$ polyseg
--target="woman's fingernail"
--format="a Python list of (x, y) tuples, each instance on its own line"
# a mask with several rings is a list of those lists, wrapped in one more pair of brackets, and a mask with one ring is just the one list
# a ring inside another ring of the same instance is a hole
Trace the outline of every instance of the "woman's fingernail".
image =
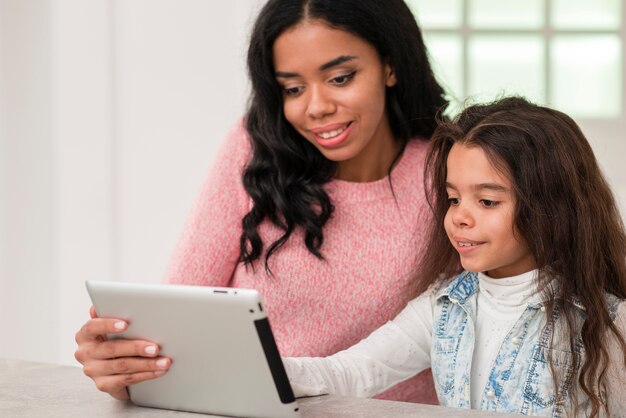
[(167, 367), (168, 362), (167, 359), (160, 359), (156, 361), (156, 365), (159, 367), (163, 368)]
[(156, 353), (157, 349), (157, 347), (153, 345), (145, 347), (145, 351), (146, 353), (151, 355)]
[(119, 321), (115, 323), (114, 326), (116, 329), (121, 330), (125, 329), (126, 325), (127, 324), (123, 321)]
[(158, 371), (154, 371), (154, 374), (158, 376), (162, 375), (167, 371), (163, 370), (156, 370)]

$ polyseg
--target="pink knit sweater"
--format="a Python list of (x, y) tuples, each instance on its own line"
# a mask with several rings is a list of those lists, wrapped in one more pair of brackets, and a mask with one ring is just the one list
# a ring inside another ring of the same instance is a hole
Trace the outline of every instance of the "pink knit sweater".
[[(414, 286), (418, 276), (416, 267), (423, 249), (423, 241), (430, 217), (423, 193), (423, 163), (427, 146), (424, 141), (411, 140), (391, 174), (393, 193), (387, 177), (371, 183), (357, 183), (333, 180), (324, 187), (336, 209), (324, 228), (324, 241), (321, 251), (326, 260), (319, 260), (306, 249), (301, 231), (295, 232), (281, 250), (270, 258), (271, 278), (266, 275), (262, 260), (256, 260), (254, 271), (238, 263), (241, 220), (251, 207), (251, 201), (241, 184), (241, 173), (251, 154), (246, 129), (241, 122), (231, 130), (217, 157), (175, 249), (166, 276), (168, 283), (254, 288), (261, 292), (281, 356), (325, 356), (349, 347), (392, 318), (415, 296)], [(428, 372), (399, 385), (379, 397), (389, 399), (437, 403), (431, 376)], [(282, 232), (267, 222), (260, 226), (260, 233), (265, 245), (273, 242)]]

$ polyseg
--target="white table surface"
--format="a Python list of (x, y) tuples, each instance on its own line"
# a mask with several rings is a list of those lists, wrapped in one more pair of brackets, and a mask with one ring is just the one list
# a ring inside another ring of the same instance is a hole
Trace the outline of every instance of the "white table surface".
[[(83, 374), (82, 368), (8, 359), (0, 359), (0, 417), (45, 417), (49, 418), (84, 417), (102, 418), (115, 417), (197, 417), (210, 415), (147, 408), (136, 406), (129, 402), (118, 401), (98, 391), (92, 381)], [(442, 417), (451, 418), (474, 417), (514, 417), (508, 415), (401, 402), (328, 396), (299, 399), (302, 418), (355, 417), (363, 418), (398, 417)]]

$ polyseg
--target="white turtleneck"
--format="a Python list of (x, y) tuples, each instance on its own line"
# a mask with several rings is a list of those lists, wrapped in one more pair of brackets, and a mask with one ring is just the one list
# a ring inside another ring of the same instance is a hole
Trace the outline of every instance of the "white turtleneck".
[(473, 354), (471, 376), (471, 408), (479, 408), (482, 396), (489, 377), (489, 372), (505, 337), (526, 308), (530, 297), (536, 293), (536, 283), (534, 279), (537, 271), (533, 270), (513, 277), (494, 279), (483, 273), (478, 273), (479, 291), (477, 298), (475, 333), (475, 345)]

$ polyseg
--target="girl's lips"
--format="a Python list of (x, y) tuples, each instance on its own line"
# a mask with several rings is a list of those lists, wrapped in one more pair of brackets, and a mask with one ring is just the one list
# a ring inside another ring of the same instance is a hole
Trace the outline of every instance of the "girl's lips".
[(458, 252), (462, 252), (464, 253), (469, 252), (478, 248), (486, 242), (482, 242), (470, 240), (460, 237), (453, 237), (453, 242)]
[(338, 146), (347, 140), (352, 129), (353, 124), (350, 121), (349, 123), (328, 125), (322, 128), (310, 129), (317, 143), (323, 147), (330, 148)]

